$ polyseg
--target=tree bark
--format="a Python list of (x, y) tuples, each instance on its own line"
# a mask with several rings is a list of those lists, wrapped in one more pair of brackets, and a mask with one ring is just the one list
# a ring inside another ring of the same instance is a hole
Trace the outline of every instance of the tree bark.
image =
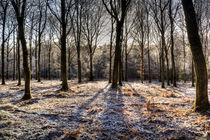
[(15, 71), (16, 73), (16, 52), (15, 39), (15, 30), (13, 33), (13, 46), (14, 44), (13, 49), (13, 80), (17, 79), (16, 78)]
[(195, 84), (194, 79), (195, 81), (194, 76), (195, 78), (194, 73), (194, 68), (193, 59), (192, 61), (192, 87), (195, 87), (194, 82)]
[[(29, 66), (28, 61), (28, 52), (26, 44), (24, 28), (25, 9), (26, 7), (26, 0), (24, 0), (22, 1), (22, 5), (20, 8), (20, 4), (15, 3), (14, 0), (11, 0), (11, 2), (15, 11), (18, 24), (18, 30), (19, 34), (18, 35), (22, 45), (23, 59), (24, 76), (25, 82), (25, 93), (23, 97), (23, 99), (30, 99), (32, 98), (31, 94), (31, 90), (30, 85), (31, 75)], [(21, 8), (21, 12), (20, 14), (20, 10)]]
[(172, 82), (174, 87), (178, 86), (176, 84), (176, 70), (174, 56), (174, 20), (172, 16), (172, 0), (169, 0), (169, 14), (170, 26), (171, 24), (170, 28), (170, 32), (171, 44), (171, 57), (172, 67), (172, 71), (171, 76), (172, 74)]
[(21, 84), (21, 76), (20, 63), (20, 45), (19, 34), (17, 31), (17, 71), (18, 73), (17, 74), (18, 78), (17, 76), (18, 80), (18, 84), (16, 85), (20, 86)]
[(198, 31), (198, 27), (196, 19), (196, 16), (193, 5), (192, 0), (182, 0), (182, 3), (184, 11), (185, 17), (185, 21), (187, 29), (187, 32), (193, 59), (195, 69), (196, 85), (196, 95), (194, 105), (194, 110), (197, 111), (203, 111), (209, 109), (208, 92), (208, 86), (207, 71), (205, 59), (203, 54), (202, 47)]
[(116, 43), (115, 50), (114, 65), (113, 69), (112, 84), (112, 88), (117, 89), (118, 85), (119, 75), (121, 56), (120, 57), (121, 53), (121, 37), (122, 33), (123, 23), (122, 21), (117, 21), (116, 26)]
[(5, 63), (4, 64), (5, 59), (4, 61), (5, 55), (4, 57), (5, 45), (5, 30), (6, 26), (5, 28), (6, 24), (6, 20), (7, 12), (7, 8), (3, 7), (3, 19), (2, 20), (3, 22), (2, 27), (3, 25), (2, 30), (2, 48), (1, 52), (2, 62), (2, 85), (5, 85), (5, 71), (4, 73), (5, 67), (4, 69)]
[(113, 39), (114, 25), (114, 21), (112, 16), (111, 18), (111, 29), (110, 42), (109, 56), (109, 83), (113, 82), (112, 81), (111, 79), (112, 77), (112, 73), (111, 75), (112, 71), (112, 53), (113, 43)]
[(66, 19), (66, 11), (65, 4), (66, 4), (65, 0), (61, 0), (61, 24), (62, 28), (61, 43), (61, 73), (62, 85), (62, 89), (60, 90), (66, 91), (70, 88), (68, 88), (67, 75), (67, 68), (66, 64), (67, 66), (66, 59), (66, 26), (67, 28)]
[(9, 39), (7, 45), (7, 49), (6, 52), (7, 50), (6, 58), (6, 63), (7, 61), (6, 65), (7, 63), (6, 68), (6, 78), (8, 81), (9, 77)]
[(89, 80), (92, 81), (93, 81), (93, 56), (91, 52), (90, 55), (90, 76)]

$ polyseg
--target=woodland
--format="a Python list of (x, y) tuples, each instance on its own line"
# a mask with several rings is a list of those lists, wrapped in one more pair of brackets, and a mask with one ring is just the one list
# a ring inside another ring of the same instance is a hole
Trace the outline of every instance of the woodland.
[(197, 139), (206, 140), (210, 139), (210, 29), (210, 0), (204, 0), (0, 0), (0, 132), (0, 140), (21, 139), (54, 140), (102, 140), (106, 139), (117, 140), (127, 140), (131, 139), (140, 140), (148, 139), (175, 140), (192, 140)]

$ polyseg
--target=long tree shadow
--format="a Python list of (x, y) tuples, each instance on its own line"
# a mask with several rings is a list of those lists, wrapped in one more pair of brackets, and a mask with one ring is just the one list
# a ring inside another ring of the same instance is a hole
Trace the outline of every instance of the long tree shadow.
[[(99, 133), (99, 137), (106, 139), (110, 139), (117, 138), (115, 137), (119, 134), (122, 134), (126, 136), (129, 132), (128, 128), (127, 127), (127, 122), (126, 124), (127, 119), (123, 113), (124, 109), (125, 110), (124, 106), (123, 97), (121, 89), (118, 90), (118, 91), (110, 89), (110, 91), (106, 93), (105, 92), (103, 96), (103, 100), (106, 104), (106, 107), (102, 115), (98, 118), (102, 124), (98, 124), (96, 125), (100, 125), (101, 128)], [(122, 136), (121, 138), (123, 138)]]
[(105, 89), (110, 85), (108, 83), (104, 88), (100, 89), (93, 97), (89, 99), (84, 103), (83, 103), (77, 108), (76, 113), (75, 111), (72, 115), (71, 113), (71, 117), (72, 117), (78, 121), (81, 121), (81, 118), (84, 116), (82, 115), (84, 111), (88, 109), (88, 105), (89, 105), (98, 98), (100, 94), (103, 94)]

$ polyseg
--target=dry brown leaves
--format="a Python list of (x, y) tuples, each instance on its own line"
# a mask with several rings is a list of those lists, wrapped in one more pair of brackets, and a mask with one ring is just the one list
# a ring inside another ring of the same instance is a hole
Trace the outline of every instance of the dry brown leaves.
[[(76, 139), (77, 136), (81, 133), (83, 129), (81, 124), (80, 124), (78, 129), (76, 131), (68, 132), (65, 133), (64, 136), (70, 139)], [(64, 131), (70, 131), (65, 129), (64, 129)]]

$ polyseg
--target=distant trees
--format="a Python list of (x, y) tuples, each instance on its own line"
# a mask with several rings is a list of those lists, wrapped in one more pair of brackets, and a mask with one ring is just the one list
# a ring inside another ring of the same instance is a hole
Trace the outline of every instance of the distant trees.
[(194, 104), (194, 109), (197, 111), (207, 110), (209, 108), (208, 93), (208, 84), (207, 71), (205, 59), (204, 54), (203, 56), (202, 46), (198, 32), (198, 26), (197, 24), (195, 11), (193, 5), (192, 0), (182, 0), (183, 10), (184, 8), (185, 19), (188, 37), (192, 54), (193, 62), (195, 67), (196, 87), (196, 96)]
[(23, 65), (24, 71), (25, 87), (25, 93), (23, 97), (23, 99), (30, 99), (32, 98), (31, 93), (30, 82), (31, 78), (31, 74), (28, 62), (28, 52), (26, 44), (25, 35), (24, 25), (25, 17), (25, 12), (27, 4), (26, 0), (24, 0), (21, 2), (16, 2), (13, 0), (11, 0), (11, 2), (15, 12), (18, 25), (18, 35), (21, 42), (23, 55)]

